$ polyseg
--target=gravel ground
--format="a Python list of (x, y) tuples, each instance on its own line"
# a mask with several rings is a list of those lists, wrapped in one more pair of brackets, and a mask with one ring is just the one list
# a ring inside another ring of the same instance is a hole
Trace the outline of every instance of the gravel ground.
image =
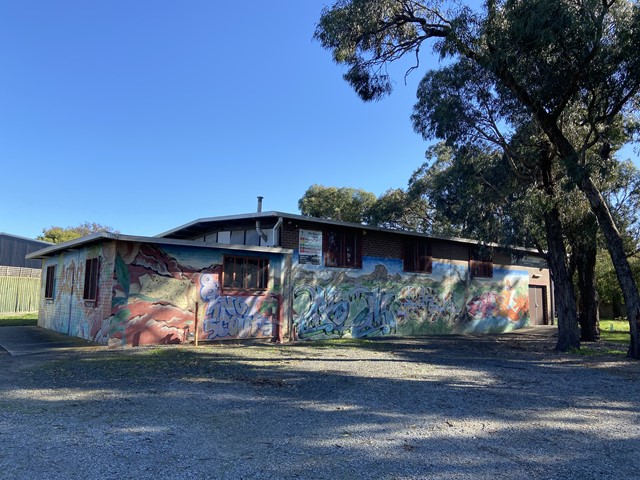
[(617, 356), (586, 357), (553, 352), (554, 339), (530, 334), (476, 337), (433, 337), (363, 342), (276, 345), (266, 344), (120, 349), (70, 349), (63, 352), (15, 357), (0, 355), (0, 479), (64, 479), (75, 478), (136, 479), (167, 478), (254, 479), (433, 479), (635, 479), (640, 468), (639, 363)]

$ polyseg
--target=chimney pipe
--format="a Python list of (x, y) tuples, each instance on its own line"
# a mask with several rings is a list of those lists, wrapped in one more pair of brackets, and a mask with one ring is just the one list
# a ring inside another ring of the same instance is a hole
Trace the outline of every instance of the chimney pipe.
[[(256, 220), (256, 231), (263, 242), (267, 242), (268, 238), (261, 228), (261, 224), (260, 220)], [(262, 211), (262, 202), (263, 198), (262, 196), (258, 196), (257, 213), (261, 213)]]

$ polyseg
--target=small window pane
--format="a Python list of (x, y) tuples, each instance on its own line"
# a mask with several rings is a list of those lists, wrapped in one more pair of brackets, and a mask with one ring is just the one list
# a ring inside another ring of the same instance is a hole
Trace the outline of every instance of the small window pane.
[(432, 269), (432, 262), (431, 245), (429, 239), (408, 239), (404, 241), (403, 248), (403, 267), (404, 271), (412, 272), (431, 273)]
[(86, 300), (96, 301), (98, 296), (99, 261), (98, 258), (86, 259), (85, 270), (84, 297), (85, 301)]
[(259, 290), (266, 289), (268, 284), (268, 260), (249, 257), (243, 257), (225, 256), (223, 264), (223, 288), (234, 290)]
[(246, 231), (243, 230), (239, 231), (233, 231), (231, 232), (230, 243), (233, 244), (244, 245), (245, 241), (245, 232)]
[(260, 243), (260, 239), (258, 234), (256, 230), (252, 229), (253, 230), (247, 230), (245, 234), (245, 244), (248, 245), (253, 245), (258, 246)]
[(56, 266), (48, 266), (46, 271), (45, 290), (45, 299), (53, 299), (54, 297), (55, 276), (55, 272)]
[(231, 242), (231, 232), (227, 231), (221, 231), (217, 233), (217, 243), (226, 244), (230, 244)]
[(472, 250), (469, 266), (471, 276), (475, 278), (493, 278), (493, 267), (492, 252), (487, 249), (481, 250), (478, 248)]
[(254, 289), (259, 288), (259, 261), (257, 260), (248, 259), (246, 262), (246, 288)]
[(360, 268), (362, 263), (360, 243), (361, 239), (359, 232), (349, 231), (328, 231), (325, 238), (327, 238), (324, 252), (325, 266), (333, 267), (356, 268)]

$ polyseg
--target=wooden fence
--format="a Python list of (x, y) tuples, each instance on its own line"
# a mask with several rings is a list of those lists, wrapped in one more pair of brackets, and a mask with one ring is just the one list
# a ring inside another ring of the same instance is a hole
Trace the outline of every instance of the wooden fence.
[(0, 266), (0, 313), (10, 313), (33, 312), (38, 310), (40, 294), (40, 281), (41, 271), (38, 269)]

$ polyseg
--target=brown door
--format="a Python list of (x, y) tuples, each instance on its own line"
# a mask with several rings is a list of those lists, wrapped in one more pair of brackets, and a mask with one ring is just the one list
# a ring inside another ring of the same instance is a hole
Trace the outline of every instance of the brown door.
[(546, 294), (546, 286), (539, 286), (529, 285), (529, 301), (530, 325), (544, 325), (548, 324)]

